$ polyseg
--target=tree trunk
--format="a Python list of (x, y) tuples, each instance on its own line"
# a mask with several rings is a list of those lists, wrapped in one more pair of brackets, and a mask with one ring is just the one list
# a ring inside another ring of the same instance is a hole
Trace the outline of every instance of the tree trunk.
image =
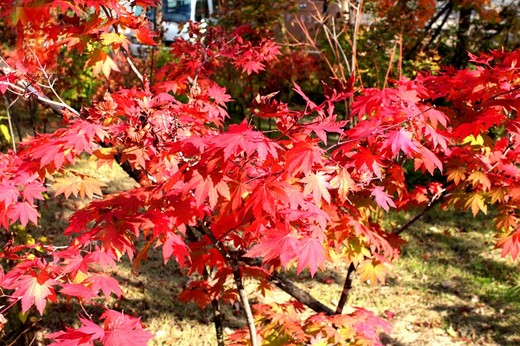
[(452, 63), (455, 68), (460, 69), (464, 68), (468, 62), (467, 46), (468, 44), (467, 40), (471, 24), (471, 20), (472, 8), (468, 7), (465, 7), (460, 10), (459, 18), (457, 34), (457, 42)]

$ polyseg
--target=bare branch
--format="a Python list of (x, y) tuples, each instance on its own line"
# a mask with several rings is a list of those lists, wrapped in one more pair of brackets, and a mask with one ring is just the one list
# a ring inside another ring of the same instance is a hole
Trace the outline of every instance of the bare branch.
[(128, 64), (133, 72), (139, 80), (140, 80), (142, 84), (144, 81), (143, 75), (141, 74), (131, 59), (128, 52), (124, 49), (121, 49), (122, 52)]
[(357, 66), (357, 37), (359, 29), (361, 22), (361, 17), (363, 5), (363, 0), (359, 0), (358, 6), (356, 8), (356, 14), (354, 28), (353, 36), (352, 53), (352, 57), (351, 70), (353, 75), (355, 75)]
[[(125, 49), (121, 49), (122, 52), (129, 66), (132, 71), (143, 84), (144, 80), (143, 76), (139, 71), (131, 59), (128, 53)], [(103, 6), (101, 6), (102, 9), (109, 18), (113, 18), (111, 11), (107, 7)], [(119, 29), (117, 25), (113, 25), (112, 27), (116, 33), (119, 33)]]
[(349, 294), (352, 287), (352, 277), (356, 270), (356, 266), (351, 262), (348, 268), (343, 288), (336, 310), (336, 314), (341, 314), (348, 299)]
[[(79, 115), (79, 112), (61, 100), (59, 101), (55, 101), (51, 99), (38, 89), (30, 82), (24, 79), (20, 79), (15, 83), (4, 81), (0, 82), (2, 84), (7, 85), (9, 91), (19, 96), (22, 96), (27, 98), (32, 97), (48, 107), (57, 114), (63, 116), (65, 111), (66, 110), (74, 114)], [(4, 75), (16, 74), (16, 71), (0, 56), (0, 69)], [(55, 93), (54, 89), (52, 93)]]
[(398, 235), (402, 233), (410, 227), (416, 222), (418, 221), (435, 206), (443, 201), (447, 195), (446, 190), (442, 190), (442, 191), (434, 196), (426, 208), (425, 208), (417, 215), (400, 228), (394, 231), (393, 234)]
[(200, 224), (200, 228), (204, 234), (208, 236), (215, 247), (227, 261), (231, 265), (235, 282), (242, 304), (245, 314), (250, 334), (251, 346), (258, 346), (256, 327), (255, 328), (254, 319), (249, 301), (243, 285), (242, 276), (237, 256), (232, 256), (230, 252), (225, 249), (220, 241), (215, 237), (210, 229), (202, 221)]
[(268, 277), (268, 280), (274, 283), (278, 287), (284, 291), (303, 304), (307, 306), (316, 312), (320, 313), (324, 313), (327, 315), (334, 315), (335, 311), (330, 308), (314, 298), (307, 292), (302, 290), (277, 272), (276, 271)]

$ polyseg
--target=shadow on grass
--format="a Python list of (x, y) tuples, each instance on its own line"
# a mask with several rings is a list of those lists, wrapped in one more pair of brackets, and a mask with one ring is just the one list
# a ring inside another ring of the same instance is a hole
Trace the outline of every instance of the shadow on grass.
[[(122, 262), (114, 273), (114, 278), (118, 280), (125, 289), (124, 296), (117, 304), (117, 308), (135, 316), (141, 316), (144, 323), (151, 319), (159, 316), (163, 319), (170, 319), (170, 323), (177, 323), (181, 321), (187, 321), (208, 324), (213, 324), (213, 311), (210, 303), (204, 310), (192, 302), (187, 303), (178, 299), (178, 295), (182, 292), (190, 279), (188, 275), (184, 274), (176, 262), (171, 259), (165, 266), (160, 251), (150, 251), (150, 257), (143, 261), (138, 275), (131, 274), (131, 264), (127, 261)], [(221, 308), (224, 315), (223, 327), (233, 328), (231, 329), (246, 327), (245, 319), (232, 309), (230, 304), (221, 303)]]
[[(403, 249), (402, 258), (406, 270), (423, 279), (413, 281), (417, 288), (423, 289), (438, 300), (430, 302), (430, 309), (439, 312), (447, 326), (453, 326), (460, 338), (475, 341), (481, 339), (482, 335), (487, 335), (492, 343), (503, 345), (520, 345), (520, 334), (517, 327), (520, 323), (520, 296), (516, 289), (520, 283), (520, 277), (518, 273), (518, 266), (508, 259), (500, 259), (498, 254), (493, 251), (494, 240), (486, 222), (491, 221), (480, 218), (473, 219), (470, 215), (452, 214), (436, 211), (432, 216), (408, 230), (406, 236), (408, 242)], [(390, 285), (397, 286), (402, 285), (400, 278), (388, 281)]]
[(517, 322), (507, 320), (512, 316), (510, 314), (498, 313), (490, 315), (482, 313), (483, 309), (473, 306), (465, 304), (455, 305), (448, 305), (438, 304), (433, 309), (444, 314), (446, 322), (455, 329), (462, 338), (468, 338), (472, 340), (479, 340), (481, 336), (486, 334), (491, 335), (492, 341), (499, 345), (520, 345), (520, 338), (516, 333)]

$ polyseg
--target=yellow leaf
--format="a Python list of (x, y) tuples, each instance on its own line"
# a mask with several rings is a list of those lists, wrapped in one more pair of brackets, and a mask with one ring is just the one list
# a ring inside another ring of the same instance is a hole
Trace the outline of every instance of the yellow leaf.
[(360, 264), (358, 268), (358, 272), (360, 276), (361, 281), (368, 281), (373, 287), (378, 281), (384, 285), (386, 274), (389, 268), (385, 264), (380, 262), (376, 260), (369, 260)]
[(481, 183), (483, 191), (488, 191), (491, 187), (491, 182), (487, 175), (484, 172), (480, 171), (473, 171), (469, 176), (467, 180), (471, 182), (473, 186), (477, 186)]
[(81, 284), (85, 279), (89, 277), (88, 274), (84, 273), (80, 270), (79, 269), (73, 279), (72, 283), (75, 284)]
[(501, 187), (498, 187), (491, 190), (490, 195), (491, 199), (491, 203), (494, 204), (497, 202), (503, 202), (505, 198), (507, 191), (505, 188)]
[(466, 177), (464, 168), (459, 167), (457, 168), (451, 169), (446, 172), (448, 173), (447, 180), (450, 181), (454, 181), (455, 185), (459, 185), (460, 182), (464, 180), (465, 180)]
[(65, 198), (69, 198), (71, 194), (77, 197), (79, 191), (79, 187), (81, 183), (81, 179), (75, 175), (70, 174), (65, 176), (57, 178), (53, 186), (56, 195), (64, 194)]
[(84, 177), (81, 181), (79, 188), (79, 193), (82, 198), (86, 196), (90, 198), (93, 198), (94, 194), (101, 195), (102, 195), (101, 187), (103, 187), (107, 185), (103, 183), (97, 179), (93, 177)]
[(498, 229), (503, 229), (508, 232), (511, 228), (513, 228), (517, 227), (518, 223), (516, 216), (512, 212), (506, 211), (497, 215), (497, 217), (493, 220), (495, 220), (495, 224)]
[(484, 144), (484, 140), (482, 136), (479, 134), (476, 138), (472, 135), (467, 136), (463, 141), (463, 144), (467, 144), (470, 143), (470, 145), (475, 146), (481, 146)]
[(100, 35), (101, 41), (103, 45), (107, 46), (112, 45), (114, 49), (118, 49), (119, 47), (123, 46), (123, 48), (127, 49), (129, 42), (128, 38), (124, 35), (120, 33), (111, 32), (109, 33), (104, 33)]
[(466, 209), (471, 208), (473, 214), (475, 217), (478, 213), (480, 209), (484, 214), (487, 214), (487, 206), (485, 203), (483, 195), (479, 193), (475, 193), (469, 197), (466, 201), (465, 205), (464, 206)]
[(86, 197), (93, 198), (94, 194), (102, 195), (101, 187), (107, 186), (103, 183), (97, 179), (93, 177), (73, 174), (69, 174), (62, 177), (57, 178), (53, 186), (56, 195), (63, 194), (67, 199), (72, 195), (77, 198), (78, 195), (82, 198)]
[(358, 191), (359, 189), (351, 177), (347, 170), (341, 168), (338, 173), (330, 182), (330, 186), (338, 189), (338, 193), (340, 200), (345, 201), (347, 200), (347, 196), (350, 191)]
[(111, 168), (114, 161), (114, 155), (117, 154), (117, 149), (113, 147), (108, 147), (110, 148), (100, 148), (94, 151), (93, 154), (89, 160), (91, 159), (98, 160), (98, 168), (102, 166), (104, 163), (108, 164)]
[(6, 140), (7, 142), (11, 142), (11, 138), (9, 130), (7, 126), (3, 124), (0, 124), (0, 130), (2, 134)]
[(109, 57), (107, 53), (106, 53), (100, 49), (98, 49), (91, 55), (89, 61), (88, 59), (87, 65), (93, 66), (93, 73), (96, 75), (102, 71), (106, 78), (109, 77), (111, 70), (120, 71), (116, 63)]

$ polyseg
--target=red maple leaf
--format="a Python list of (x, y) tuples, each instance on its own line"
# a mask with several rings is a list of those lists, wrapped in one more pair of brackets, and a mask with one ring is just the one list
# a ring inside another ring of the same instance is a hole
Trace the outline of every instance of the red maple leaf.
[(156, 45), (156, 43), (153, 38), (155, 36), (153, 32), (149, 29), (151, 28), (145, 26), (140, 28), (135, 31), (135, 35), (138, 41), (146, 45), (150, 45), (151, 46)]
[(443, 167), (442, 163), (436, 155), (431, 151), (422, 145), (419, 149), (420, 157), (416, 158), (414, 164), (417, 171), (420, 167), (424, 167), (429, 173), (433, 175), (436, 168), (438, 168), (441, 172)]
[(144, 346), (153, 336), (151, 333), (143, 329), (140, 320), (119, 312), (107, 309), (101, 317), (104, 322), (103, 328), (89, 319), (80, 318), (82, 326), (77, 329), (66, 328), (66, 330), (46, 335), (49, 338), (54, 340), (53, 346), (79, 346), (94, 345), (94, 342), (99, 342), (106, 346), (123, 346), (127, 345), (134, 346)]
[(299, 254), (297, 270), (299, 275), (308, 265), (310, 272), (311, 276), (314, 276), (318, 269), (324, 267), (325, 261), (324, 249), (322, 243), (315, 237), (300, 240), (298, 246)]
[(386, 211), (388, 211), (390, 207), (396, 207), (395, 203), (393, 201), (389, 195), (384, 191), (383, 187), (379, 186), (377, 186), (372, 189), (371, 195), (374, 196), (377, 204)]
[(44, 198), (41, 193), (47, 190), (40, 181), (31, 181), (23, 185), (22, 195), (23, 195), (24, 200), (28, 202), (30, 204), (34, 203), (35, 198), (36, 199), (40, 200), (44, 200)]
[(20, 192), (18, 188), (13, 182), (8, 180), (5, 180), (0, 183), (0, 202), (2, 202), (6, 207), (17, 201), (20, 194)]
[(365, 148), (360, 148), (359, 151), (353, 156), (357, 168), (362, 170), (365, 169), (375, 174), (378, 179), (382, 177), (381, 167), (383, 166), (380, 156), (372, 153), (369, 149)]
[(261, 132), (252, 130), (252, 128), (248, 125), (245, 119), (240, 125), (231, 125), (228, 130), (228, 131), (217, 136), (211, 142), (217, 147), (223, 148), (224, 160), (228, 160), (231, 156), (240, 155), (243, 151), (249, 159), (256, 152), (260, 161), (265, 161), (268, 155), (275, 159), (279, 158), (277, 150), (280, 149), (280, 146), (264, 136)]
[(417, 146), (413, 143), (412, 138), (412, 133), (409, 132), (402, 128), (398, 131), (395, 131), (389, 134), (388, 138), (385, 142), (385, 146), (391, 146), (392, 154), (396, 157), (401, 149), (408, 157), (412, 157), (418, 150)]
[(265, 69), (265, 65), (262, 63), (256, 60), (250, 59), (246, 60), (243, 60), (237, 61), (237, 65), (243, 69), (241, 70), (249, 75), (253, 73), (257, 73)]
[(109, 268), (115, 269), (116, 265), (115, 260), (116, 260), (115, 255), (111, 252), (105, 252), (98, 249), (100, 248), (96, 248), (96, 251), (91, 252), (86, 255), (85, 257), (85, 261), (89, 263), (94, 263), (97, 265), (101, 267), (101, 269), (106, 270)]
[(25, 227), (29, 221), (30, 221), (37, 226), (38, 220), (39, 215), (36, 209), (36, 206), (26, 201), (24, 202), (16, 203), (9, 208), (9, 217), (11, 222), (20, 221), (21, 225)]
[(277, 181), (276, 179), (270, 179), (255, 188), (247, 204), (247, 208), (251, 208), (254, 215), (258, 218), (260, 218), (264, 212), (270, 215), (275, 215), (278, 205), (287, 200), (286, 188), (288, 184), (284, 182)]
[(499, 240), (496, 245), (496, 248), (502, 248), (501, 256), (504, 257), (509, 254), (510, 254), (513, 259), (516, 259), (520, 253), (520, 227), (513, 232), (509, 235)]
[(230, 95), (226, 93), (226, 89), (223, 87), (218, 86), (217, 84), (213, 84), (208, 88), (207, 93), (208, 91), (208, 96), (212, 98), (216, 104), (217, 104), (221, 106), (225, 106), (227, 102), (233, 101)]
[(95, 292), (99, 292), (101, 290), (105, 296), (108, 301), (111, 293), (113, 292), (117, 297), (121, 297), (122, 291), (117, 280), (107, 275), (107, 274), (98, 273), (92, 275), (85, 279), (84, 284), (90, 284), (91, 290)]
[(129, 316), (113, 310), (107, 310), (101, 317), (104, 321), (104, 326), (105, 334), (102, 340), (104, 346), (139, 346), (146, 345), (148, 341), (154, 336), (151, 333), (143, 329), (140, 319)]
[(15, 298), (21, 298), (22, 306), (22, 314), (28, 311), (32, 305), (35, 305), (38, 311), (42, 314), (45, 308), (47, 300), (48, 299), (56, 302), (55, 292), (53, 286), (58, 284), (57, 282), (49, 277), (47, 273), (42, 271), (39, 275), (33, 272), (19, 277), (15, 280), (5, 287), (9, 289), (15, 289), (15, 292), (11, 295)]
[(92, 289), (80, 284), (61, 284), (62, 288), (59, 293), (78, 298), (80, 300), (84, 300), (86, 301), (91, 299), (92, 298), (97, 296), (97, 291), (93, 291)]
[(318, 138), (326, 144), (327, 144), (327, 133), (336, 133), (342, 135), (344, 132), (343, 128), (347, 122), (345, 121), (337, 121), (336, 115), (332, 115), (319, 120), (309, 124), (305, 124), (305, 130), (310, 133), (310, 131), (314, 132)]
[(189, 249), (182, 239), (176, 234), (171, 232), (166, 233), (166, 238), (162, 246), (162, 248), (164, 261), (165, 265), (173, 255), (181, 267), (183, 266), (186, 258), (190, 259), (190, 254)]
[(263, 262), (267, 262), (279, 258), (283, 266), (287, 266), (291, 260), (298, 255), (298, 240), (293, 232), (287, 229), (283, 224), (277, 223), (277, 229), (269, 229), (265, 231), (264, 235), (258, 244), (252, 247), (245, 256), (250, 257), (263, 257)]
[(315, 141), (310, 140), (308, 141), (295, 143), (293, 147), (288, 150), (286, 154), (287, 166), (286, 170), (288, 174), (293, 176), (300, 172), (306, 173), (312, 171), (314, 165), (322, 165), (322, 156), (323, 150), (316, 145)]

